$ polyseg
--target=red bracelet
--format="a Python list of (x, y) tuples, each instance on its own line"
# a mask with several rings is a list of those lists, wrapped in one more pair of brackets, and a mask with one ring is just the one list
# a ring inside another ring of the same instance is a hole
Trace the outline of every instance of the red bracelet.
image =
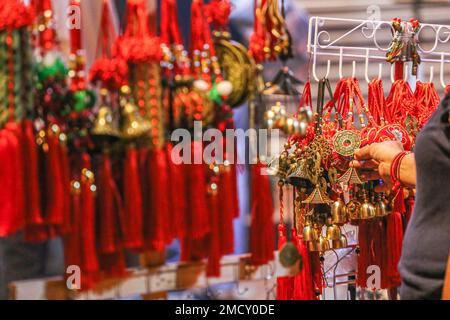
[(409, 151), (402, 151), (395, 156), (391, 164), (390, 171), (390, 177), (394, 184), (393, 190), (399, 189), (401, 185), (400, 176), (400, 170), (401, 162), (405, 156), (412, 152)]

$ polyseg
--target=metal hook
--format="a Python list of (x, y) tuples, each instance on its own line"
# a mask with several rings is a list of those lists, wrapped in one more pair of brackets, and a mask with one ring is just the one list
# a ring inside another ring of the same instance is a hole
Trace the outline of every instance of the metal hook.
[(382, 78), (382, 70), (383, 66), (380, 62), (379, 64), (378, 76), (378, 80), (381, 80)]
[(444, 79), (444, 53), (441, 53), (440, 71), (440, 82), (443, 88), (445, 89), (447, 85)]
[[(367, 47), (366, 51), (365, 64), (365, 79), (367, 83), (370, 83), (369, 72), (369, 50)], [(378, 68), (378, 79), (381, 80), (382, 74), (382, 65), (383, 64), (379, 63)]]
[[(394, 83), (395, 81), (395, 64), (394, 62), (391, 66), (391, 82)], [(408, 81), (408, 66), (405, 62), (404, 67), (404, 75), (403, 77), (405, 81)]]
[(430, 66), (430, 72), (429, 83), (432, 83), (433, 82), (434, 74), (434, 66)]
[[(316, 82), (319, 82), (320, 80), (318, 76), (317, 77), (316, 68), (316, 62), (314, 61), (312, 68), (312, 70), (313, 76)], [(327, 60), (327, 69), (326, 73), (325, 78), (328, 78), (330, 73), (331, 63), (331, 61), (329, 60)]]
[[(343, 48), (341, 47), (339, 51), (339, 76), (341, 80), (343, 77)], [(356, 73), (356, 61), (353, 61), (352, 64), (352, 78), (354, 78)]]
[(391, 81), (393, 84), (395, 81), (395, 65), (393, 62), (391, 65), (391, 69), (390, 73)]
[(341, 47), (339, 51), (339, 78), (342, 79), (343, 77), (342, 69), (343, 59), (343, 48)]

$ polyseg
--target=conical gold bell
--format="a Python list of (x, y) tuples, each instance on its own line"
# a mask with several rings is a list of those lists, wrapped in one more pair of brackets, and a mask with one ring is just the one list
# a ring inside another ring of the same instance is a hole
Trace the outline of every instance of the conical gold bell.
[(355, 220), (359, 218), (359, 210), (361, 206), (361, 204), (356, 200), (352, 200), (348, 202), (346, 206), (346, 211), (347, 215), (350, 220)]
[(326, 229), (326, 236), (328, 240), (339, 240), (341, 235), (341, 231), (339, 226), (336, 225), (331, 223), (331, 217), (327, 222), (329, 223)]
[(310, 242), (318, 240), (320, 235), (319, 229), (311, 225), (305, 225), (302, 232), (303, 240), (306, 241)]
[(387, 207), (384, 201), (383, 202), (383, 198), (380, 197), (375, 206), (375, 209), (376, 217), (383, 217), (387, 215), (388, 213)]
[(348, 219), (347, 218), (347, 214), (346, 207), (343, 201), (340, 198), (334, 202), (331, 206), (332, 223), (341, 225), (347, 223)]
[(139, 111), (135, 105), (130, 102), (128, 102), (124, 105), (122, 115), (123, 113), (123, 121), (121, 129), (122, 135), (125, 139), (135, 139), (140, 137), (144, 135), (150, 131), (151, 125), (149, 121), (145, 119), (140, 115)]
[(310, 123), (313, 121), (313, 117), (314, 115), (311, 107), (307, 106), (302, 106), (299, 111), (298, 116), (297, 114), (297, 119), (302, 122)]
[(103, 137), (116, 138), (120, 138), (120, 132), (117, 126), (114, 121), (113, 113), (110, 107), (106, 105), (101, 105), (94, 121), (93, 127), (91, 130), (91, 134), (94, 136)]
[(309, 251), (316, 252), (322, 252), (326, 251), (330, 249), (330, 246), (327, 238), (326, 238), (321, 235), (318, 240), (310, 242), (308, 244)]
[(347, 247), (348, 245), (347, 239), (345, 235), (341, 235), (339, 239), (340, 240), (332, 240), (332, 248), (335, 249), (339, 249)]
[(287, 118), (285, 124), (285, 132), (289, 135), (294, 135), (302, 137), (304, 137), (306, 134), (308, 123), (304, 121), (300, 121), (292, 117), (291, 118)]
[(376, 216), (375, 207), (366, 199), (359, 209), (359, 213), (358, 218), (363, 220), (368, 219), (374, 218)]

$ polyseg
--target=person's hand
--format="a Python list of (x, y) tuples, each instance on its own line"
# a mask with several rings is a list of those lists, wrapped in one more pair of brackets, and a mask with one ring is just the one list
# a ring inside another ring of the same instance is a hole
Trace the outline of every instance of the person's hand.
[(384, 187), (390, 187), (392, 183), (390, 176), (391, 163), (397, 154), (403, 151), (403, 146), (401, 142), (397, 141), (385, 141), (387, 142), (376, 143), (366, 146), (360, 149), (355, 150), (354, 157), (356, 158), (349, 165), (359, 170), (362, 179), (367, 181), (381, 179), (385, 182)]

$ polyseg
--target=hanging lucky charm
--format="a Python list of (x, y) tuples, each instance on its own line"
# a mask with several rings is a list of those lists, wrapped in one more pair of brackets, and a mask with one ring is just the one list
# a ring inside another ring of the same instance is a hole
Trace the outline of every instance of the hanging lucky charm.
[(386, 61), (390, 63), (412, 61), (412, 75), (416, 76), (421, 60), (417, 47), (418, 45), (417, 35), (421, 27), (419, 21), (416, 19), (412, 19), (407, 22), (395, 17), (392, 21), (393, 39), (386, 54)]

